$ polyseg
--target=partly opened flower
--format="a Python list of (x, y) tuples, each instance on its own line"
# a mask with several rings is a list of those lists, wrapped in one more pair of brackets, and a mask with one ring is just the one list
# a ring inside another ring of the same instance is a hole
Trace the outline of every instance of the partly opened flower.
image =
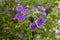
[(38, 13), (38, 8), (34, 8), (33, 11), (34, 13)]
[(13, 19), (14, 20), (18, 19), (18, 18), (20, 15), (20, 13), (17, 13)]
[(9, 17), (10, 16), (12, 15), (9, 13), (9, 10), (5, 10), (5, 11)]
[(36, 24), (38, 28), (40, 28), (44, 22), (44, 18), (43, 17), (41, 18), (36, 20)]
[(21, 12), (17, 13), (13, 19), (14, 20), (18, 19), (18, 17), (19, 17), (21, 13), (19, 13)]
[(31, 26), (30, 24), (30, 28), (32, 31), (36, 30), (37, 25), (36, 24), (32, 24)]
[(37, 6), (38, 10), (40, 10), (42, 8), (39, 6)]
[(33, 8), (36, 6), (33, 4), (32, 3), (30, 7)]
[(43, 18), (44, 17), (46, 16), (46, 12), (43, 11), (42, 14)]
[(28, 26), (29, 26), (33, 23), (30, 22), (28, 22)]
[(49, 2), (47, 5), (46, 3), (46, 8), (50, 8), (51, 4)]
[(19, 37), (22, 38), (25, 36), (22, 34), (20, 34)]
[(38, 2), (42, 2), (42, 0), (35, 0)]
[(55, 30), (55, 36), (56, 38), (60, 38), (60, 31), (59, 30)]
[(20, 2), (20, 0), (15, 0), (15, 2)]
[(59, 12), (60, 12), (60, 7), (56, 7), (56, 11)]
[(51, 32), (54, 34), (56, 34), (56, 31), (54, 30)]
[(47, 10), (43, 7), (42, 6), (42, 11), (45, 12)]

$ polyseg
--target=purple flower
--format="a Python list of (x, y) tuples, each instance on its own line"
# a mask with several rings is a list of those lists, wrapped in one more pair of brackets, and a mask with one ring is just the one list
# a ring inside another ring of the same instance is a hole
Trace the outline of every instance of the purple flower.
[(18, 21), (22, 22), (23, 20), (24, 22), (25, 18), (24, 16), (19, 16), (18, 19)]
[(38, 8), (34, 8), (33, 11), (33, 12), (38, 13)]
[(23, 6), (17, 6), (16, 9), (17, 11), (27, 15), (28, 14), (28, 10), (23, 8)]
[(21, 14), (21, 12), (18, 12), (13, 19), (14, 20), (18, 19)]
[(16, 10), (21, 12), (22, 10), (23, 12), (23, 6), (21, 5), (20, 7), (20, 5), (16, 7)]
[(31, 4), (31, 8), (34, 8), (36, 6), (33, 4)]
[(11, 13), (10, 15), (9, 10), (5, 10), (6, 14), (9, 16), (11, 16)]
[(31, 26), (30, 24), (30, 28), (32, 31), (36, 30), (37, 25), (36, 24), (32, 24)]
[(28, 14), (28, 10), (26, 9), (25, 8), (22, 12), (22, 13), (27, 14)]
[(42, 0), (35, 0), (38, 2), (42, 2)]
[(60, 7), (56, 7), (56, 11), (59, 12), (60, 12)]
[(15, 2), (20, 2), (20, 0), (15, 0)]
[(37, 7), (39, 11), (41, 7), (39, 6), (37, 6)]
[(9, 10), (4, 11), (7, 13), (9, 13)]
[(20, 15), (18, 12), (13, 19), (14, 20), (16, 20)]
[(14, 17), (13, 20), (16, 20), (18, 18)]
[(46, 12), (42, 12), (42, 16), (45, 17), (46, 16)]
[(0, 0), (0, 2), (5, 2), (5, 0)]
[(28, 22), (28, 27), (31, 23), (32, 22)]
[(22, 13), (22, 11), (16, 11), (18, 12), (16, 13), (21, 15)]
[(25, 36), (22, 34), (20, 34), (19, 37), (22, 38)]
[(47, 10), (43, 7), (42, 6), (42, 11), (45, 12)]
[(40, 28), (44, 22), (44, 18), (43, 17), (41, 18), (36, 20), (36, 24), (38, 28)]
[(21, 16), (20, 15), (20, 13), (18, 13), (14, 16), (17, 17)]
[(53, 30), (52, 33), (55, 34), (56, 32), (57, 31)]
[(46, 8), (50, 8), (51, 4), (49, 2), (47, 5), (46, 3)]

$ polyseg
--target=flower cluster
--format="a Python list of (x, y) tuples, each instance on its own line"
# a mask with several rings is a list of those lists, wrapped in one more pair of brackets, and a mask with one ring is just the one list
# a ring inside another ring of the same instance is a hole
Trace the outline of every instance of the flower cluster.
[[(37, 20), (33, 23), (30, 21), (28, 24), (30, 28), (32, 31), (37, 29), (36, 28), (36, 27), (41, 28), (42, 26), (45, 21), (46, 11), (46, 9), (50, 8), (51, 4), (50, 6), (50, 3), (48, 3), (44, 6), (46, 7), (41, 6), (37, 6), (35, 9), (35, 5), (31, 5), (33, 10), (31, 10), (35, 13), (38, 13), (41, 9), (42, 14), (41, 18), (35, 19)], [(36, 0), (39, 1), (41, 0)]]
[(28, 14), (28, 10), (23, 8), (23, 6), (22, 5), (18, 5), (16, 8), (17, 13), (13, 19), (15, 19), (13, 20), (19, 19), (17, 20), (21, 22), (25, 20), (25, 18), (22, 14), (28, 15), (26, 14)]
[(28, 21), (28, 24), (30, 28), (32, 31), (36, 30), (37, 26), (39, 28), (41, 28), (45, 20), (43, 16), (42, 18), (37, 19), (35, 22), (35, 24), (30, 21), (29, 23)]
[[(37, 13), (41, 10), (42, 11), (42, 15), (41, 18), (36, 19), (35, 23), (31, 22), (35, 20), (32, 19), (32, 21), (31, 19), (29, 23), (28, 21), (28, 24), (31, 30), (34, 30), (32, 31), (36, 30), (36, 27), (41, 28), (45, 20), (45, 18), (44, 18), (46, 15), (46, 8), (50, 8), (50, 4), (49, 3), (45, 5), (47, 6), (45, 7), (41, 6), (37, 6), (35, 9), (34, 5), (30, 5), (33, 7), (33, 12)], [(23, 6), (22, 5), (18, 5), (17, 7), (16, 5), (16, 9), (17, 13), (13, 19), (16, 20), (16, 19), (21, 22), (25, 20), (25, 17), (21, 14), (27, 15), (28, 14), (28, 10), (23, 8)]]
[[(38, 13), (41, 9), (42, 13), (42, 16), (46, 16), (46, 11), (45, 7), (37, 6), (36, 8), (34, 7), (32, 11), (35, 13)], [(49, 6), (49, 8), (51, 7), (47, 4), (46, 3), (47, 9)]]
[(31, 10), (35, 13), (39, 13), (37, 12), (42, 8), (39, 6), (38, 5), (35, 9), (35, 7)]
[(37, 8), (34, 8), (34, 11), (37, 12), (39, 12), (37, 11), (41, 9), (42, 10), (42, 14), (41, 18), (37, 19), (35, 22), (35, 23), (30, 22), (32, 21), (28, 22), (28, 24), (29, 26), (32, 31), (36, 30), (37, 26), (39, 28), (41, 28), (45, 20), (44, 16), (45, 18), (46, 14), (46, 11), (45, 13), (46, 9), (43, 7), (37, 6)]

